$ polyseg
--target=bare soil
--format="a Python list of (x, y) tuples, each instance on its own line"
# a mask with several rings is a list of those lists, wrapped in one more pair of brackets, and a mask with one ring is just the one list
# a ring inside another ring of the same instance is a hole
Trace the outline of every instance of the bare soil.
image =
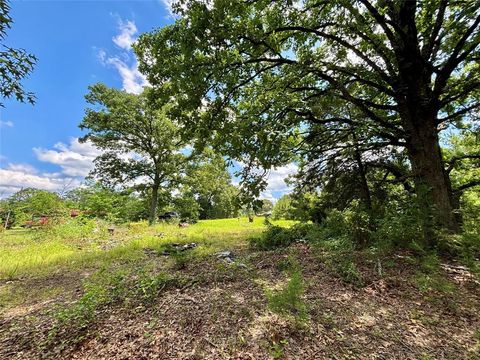
[[(193, 280), (190, 285), (167, 290), (160, 295), (152, 306), (133, 308), (113, 306), (100, 313), (82, 341), (72, 346), (43, 347), (55, 305), (73, 301), (78, 291), (73, 286), (68, 296), (64, 294), (51, 301), (44, 301), (18, 312), (12, 311), (0, 321), (0, 359), (309, 359), (480, 359), (479, 331), (480, 327), (480, 286), (476, 279), (455, 265), (449, 264), (442, 268), (445, 276), (455, 287), (455, 292), (420, 291), (413, 280), (418, 269), (397, 255), (388, 259), (396, 265), (385, 269), (380, 277), (375, 261), (357, 259), (364, 281), (364, 286), (356, 287), (343, 281), (328, 268), (315, 251), (308, 246), (299, 244), (294, 246), (306, 286), (304, 298), (310, 318), (305, 324), (269, 311), (264, 287), (284, 283), (286, 276), (278, 267), (278, 263), (287, 257), (291, 250), (252, 253), (246, 250), (237, 254), (247, 265), (247, 269), (232, 267), (213, 257), (187, 263), (184, 269), (175, 271)], [(64, 281), (65, 276), (59, 275), (59, 281)]]

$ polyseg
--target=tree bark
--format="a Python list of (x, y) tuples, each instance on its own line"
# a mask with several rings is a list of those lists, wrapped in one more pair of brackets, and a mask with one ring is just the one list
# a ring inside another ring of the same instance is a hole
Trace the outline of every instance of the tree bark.
[(412, 166), (412, 171), (415, 182), (415, 188), (420, 207), (423, 217), (423, 224), (425, 239), (428, 245), (434, 246), (436, 241), (435, 238), (434, 230), (439, 228), (454, 232), (459, 232), (459, 226), (455, 212), (455, 201), (449, 176), (445, 169), (437, 132), (435, 118), (422, 121), (415, 121), (410, 131), (407, 148)]
[(149, 225), (153, 225), (156, 223), (157, 219), (157, 210), (158, 198), (159, 182), (156, 176), (153, 186), (152, 184), (152, 194), (150, 206), (149, 219)]
[[(356, 163), (357, 163), (360, 180), (360, 191), (361, 197), (370, 215), (373, 215), (373, 208), (371, 199), (371, 195), (366, 176), (366, 172), (365, 167), (361, 158), (361, 155), (355, 143), (355, 147), (354, 154)], [(355, 141), (356, 144), (356, 138)]]

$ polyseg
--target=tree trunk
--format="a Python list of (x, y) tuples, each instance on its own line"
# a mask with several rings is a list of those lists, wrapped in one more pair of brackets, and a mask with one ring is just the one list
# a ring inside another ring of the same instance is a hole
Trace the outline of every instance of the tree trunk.
[(149, 225), (153, 225), (156, 223), (157, 219), (157, 214), (158, 194), (159, 186), (158, 182), (154, 182), (153, 186), (152, 187), (152, 194), (150, 207), (149, 218)]
[(373, 210), (370, 191), (367, 180), (365, 168), (362, 160), (360, 152), (355, 148), (355, 159), (357, 163), (359, 173), (360, 181), (360, 191), (363, 202), (370, 215), (373, 215)]
[(436, 228), (444, 229), (454, 232), (459, 232), (459, 227), (455, 213), (455, 203), (449, 176), (445, 170), (442, 155), (435, 123), (435, 121), (416, 121), (415, 128), (410, 133), (409, 139), (407, 147), (412, 166), (412, 170), (415, 181), (415, 188), (423, 218), (423, 224), (425, 239), (430, 246), (434, 246), (436, 242), (434, 232)]

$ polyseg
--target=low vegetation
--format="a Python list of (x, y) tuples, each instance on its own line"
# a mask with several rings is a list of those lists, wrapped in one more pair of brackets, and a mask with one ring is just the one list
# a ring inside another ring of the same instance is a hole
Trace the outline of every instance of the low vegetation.
[[(244, 218), (204, 220), (185, 228), (168, 223), (149, 226), (145, 221), (116, 227), (113, 234), (108, 233), (108, 224), (102, 221), (78, 218), (46, 228), (7, 230), (1, 234), (0, 302), (2, 314), (1, 356), (11, 358), (60, 357), (114, 357), (118, 349), (133, 356), (130, 351), (163, 352), (155, 346), (164, 331), (181, 331), (182, 335), (174, 338), (177, 345), (172, 357), (183, 358), (190, 347), (201, 357), (221, 358), (255, 350), (260, 358), (285, 358), (306, 356), (318, 337), (330, 342), (320, 350), (327, 357), (332, 354), (401, 354), (410, 356), (453, 357), (455, 353), (473, 357), (478, 351), (477, 331), (480, 321), (476, 315), (480, 305), (475, 294), (478, 289), (478, 278), (468, 268), (449, 263), (435, 252), (379, 248), (374, 241), (360, 247), (338, 227), (338, 213), (335, 220), (327, 221), (322, 225), (283, 220), (266, 222), (258, 216), (253, 223)], [(420, 340), (410, 324), (421, 324), (422, 341), (439, 341), (446, 346), (431, 348), (411, 342)], [(136, 344), (129, 350), (120, 345), (124, 328), (135, 334)], [(466, 322), (456, 332), (463, 346), (440, 334), (453, 329), (463, 318)], [(361, 336), (366, 336), (372, 344), (391, 338), (391, 344), (382, 348), (366, 345)], [(205, 342), (194, 336), (198, 325), (212, 335)], [(349, 333), (351, 343), (344, 343), (340, 334)], [(101, 343), (108, 345), (95, 355), (92, 346), (98, 350)], [(383, 313), (374, 311), (377, 306), (384, 307)]]

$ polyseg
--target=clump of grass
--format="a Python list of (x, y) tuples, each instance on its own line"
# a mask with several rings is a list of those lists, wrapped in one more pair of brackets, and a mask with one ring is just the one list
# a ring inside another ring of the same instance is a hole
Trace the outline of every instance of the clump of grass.
[(308, 320), (308, 314), (306, 305), (302, 299), (305, 289), (305, 287), (301, 271), (298, 265), (294, 264), (288, 269), (289, 279), (285, 286), (280, 290), (267, 290), (266, 294), (269, 308), (274, 312), (279, 314), (293, 316), (297, 321), (304, 322)]
[(169, 274), (163, 273), (153, 275), (143, 272), (139, 278), (138, 277), (136, 289), (133, 290), (140, 296), (143, 303), (148, 305), (153, 303), (160, 293), (168, 287), (177, 286), (179, 283), (178, 279)]
[(250, 245), (253, 248), (259, 250), (272, 250), (278, 248), (286, 247), (299, 240), (310, 240), (316, 236), (314, 236), (317, 226), (313, 224), (306, 224), (296, 224), (289, 228), (276, 225), (268, 225), (266, 230), (259, 236), (253, 237), (249, 239)]
[(326, 266), (330, 270), (332, 274), (338, 277), (344, 282), (352, 285), (356, 287), (362, 287), (364, 284), (364, 280), (361, 272), (358, 268), (354, 258), (355, 250), (355, 244), (347, 237), (338, 237), (318, 243), (318, 250), (322, 250), (320, 260), (325, 262)]
[(275, 359), (280, 359), (283, 357), (284, 353), (284, 349), (287, 344), (288, 346), (288, 340), (284, 339), (282, 339), (277, 342), (278, 341), (273, 341), (270, 346), (269, 352), (272, 358)]
[(60, 309), (55, 313), (53, 324), (48, 333), (47, 339), (43, 346), (48, 347), (57, 344), (61, 348), (78, 343), (85, 339), (94, 324), (98, 314), (104, 309), (115, 304), (129, 303), (133, 302), (146, 306), (151, 305), (163, 290), (179, 284), (178, 279), (166, 273), (151, 274), (146, 269), (141, 269), (133, 273), (121, 271), (111, 273), (105, 270), (100, 271), (91, 277), (84, 285), (84, 292), (80, 299), (72, 305)]
[(364, 286), (364, 282), (362, 274), (355, 263), (351, 254), (342, 253), (337, 253), (328, 257), (325, 262), (327, 266), (334, 274), (340, 278), (346, 283), (350, 284), (356, 287), (360, 287)]
[(456, 286), (448, 280), (441, 272), (439, 256), (435, 253), (430, 253), (417, 260), (415, 260), (419, 267), (419, 271), (417, 271), (414, 277), (414, 283), (419, 290), (424, 293), (427, 293), (431, 291), (435, 291), (446, 294), (450, 294), (454, 292)]

